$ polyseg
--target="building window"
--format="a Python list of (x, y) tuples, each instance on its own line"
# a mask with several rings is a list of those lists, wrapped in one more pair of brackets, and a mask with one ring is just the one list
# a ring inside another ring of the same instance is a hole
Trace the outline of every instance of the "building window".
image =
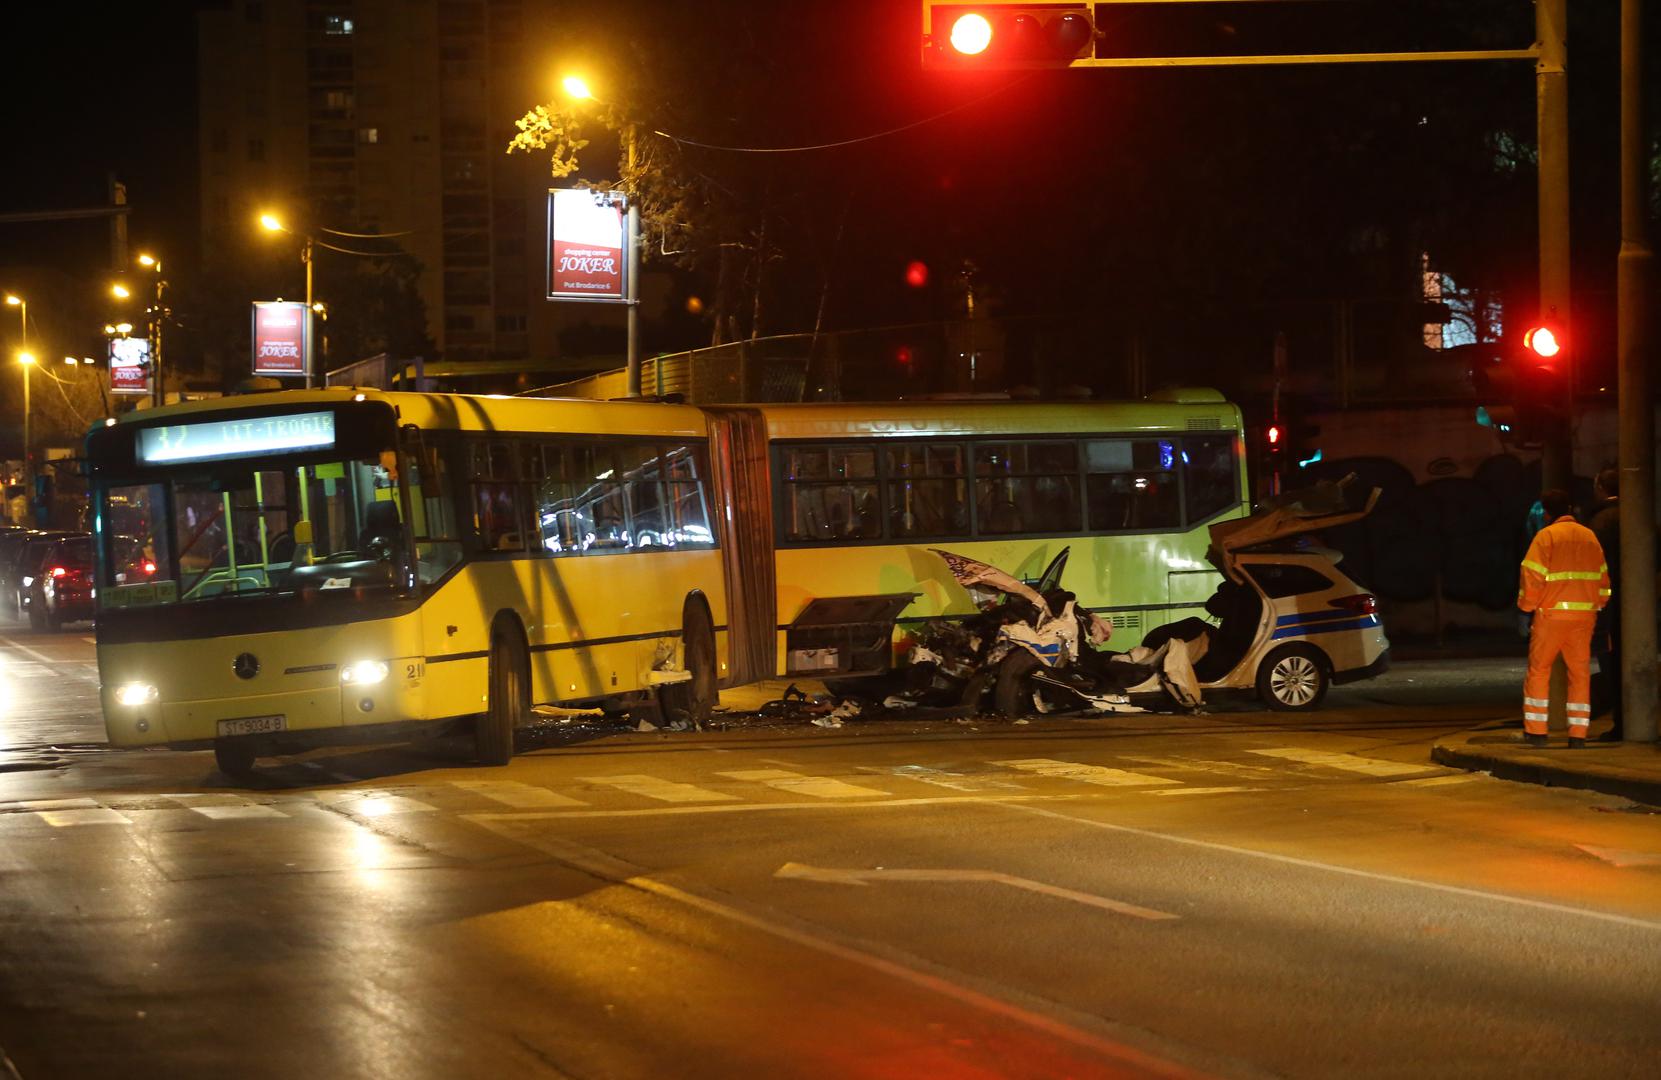
[(326, 92), (325, 101), (325, 107), (332, 110), (343, 110), (352, 108), (354, 104), (354, 96), (351, 90), (331, 90)]
[(527, 328), (527, 317), (521, 314), (517, 315), (506, 315), (498, 314), (495, 319), (495, 326), (498, 333), (524, 333)]
[(472, 332), (475, 328), (475, 319), (471, 314), (446, 314), (445, 321), (445, 330), (450, 333), (461, 332)]
[(357, 129), (357, 141), (361, 144), (375, 144), (379, 142), (378, 133), (378, 128), (374, 127), (366, 127)]
[(351, 18), (339, 15), (327, 15), (324, 20), (324, 34), (339, 36), (351, 35), (354, 30), (354, 24)]
[(263, 162), (265, 158), (265, 145), (262, 138), (249, 138), (247, 146), (247, 157), (250, 162)]

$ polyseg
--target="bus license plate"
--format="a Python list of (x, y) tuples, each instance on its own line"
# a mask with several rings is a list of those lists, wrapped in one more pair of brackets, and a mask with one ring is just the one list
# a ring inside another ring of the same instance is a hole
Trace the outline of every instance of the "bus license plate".
[(231, 719), (218, 721), (217, 727), (218, 735), (222, 737), (280, 732), (286, 730), (286, 719), (284, 715), (272, 715)]

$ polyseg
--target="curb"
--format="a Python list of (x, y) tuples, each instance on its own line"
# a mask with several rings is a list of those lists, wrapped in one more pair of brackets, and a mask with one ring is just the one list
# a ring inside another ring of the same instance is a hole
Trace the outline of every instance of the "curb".
[[(1432, 747), (1431, 756), (1437, 764), (1473, 771), (1486, 772), (1499, 779), (1556, 787), (1585, 790), (1622, 797), (1648, 805), (1661, 806), (1661, 772), (1651, 775), (1619, 767), (1601, 766), (1593, 762), (1574, 766), (1538, 760), (1532, 757), (1522, 758), (1473, 750), (1465, 746), (1438, 743)], [(1565, 754), (1592, 754), (1593, 750), (1571, 751), (1565, 749), (1557, 752)]]

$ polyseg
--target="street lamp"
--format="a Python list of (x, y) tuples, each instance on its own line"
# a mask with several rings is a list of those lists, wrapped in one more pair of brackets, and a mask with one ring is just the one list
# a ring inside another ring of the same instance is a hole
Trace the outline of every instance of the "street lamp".
[(111, 293), (115, 298), (124, 300), (130, 298), (130, 291), (122, 284), (116, 283), (111, 286)]
[[(302, 237), (301, 255), (305, 268), (305, 304), (309, 312), (314, 309), (313, 286), (313, 237), (308, 233)], [(268, 232), (281, 232), (296, 235), (273, 213), (262, 213), (259, 218), (259, 225)], [(307, 387), (312, 386), (315, 380), (315, 374), (308, 369), (307, 376)], [(308, 327), (307, 341), (310, 337)]]
[[(627, 186), (635, 177), (637, 154), (635, 126), (626, 122), (627, 175), (625, 179), (627, 239), (627, 253), (625, 258), (627, 343), (626, 348), (626, 395), (636, 398), (642, 394), (638, 320), (638, 274), (641, 250), (641, 244), (638, 191), (630, 191)], [(562, 90), (575, 101), (598, 101), (586, 80), (579, 75), (569, 73), (561, 81)]]

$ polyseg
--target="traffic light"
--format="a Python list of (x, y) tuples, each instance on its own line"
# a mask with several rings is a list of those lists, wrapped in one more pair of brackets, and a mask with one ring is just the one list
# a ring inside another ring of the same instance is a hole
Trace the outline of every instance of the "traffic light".
[(1477, 423), (1493, 428), (1504, 442), (1532, 445), (1544, 443), (1562, 426), (1569, 412), (1569, 391), (1565, 365), (1567, 340), (1562, 328), (1549, 321), (1541, 321), (1531, 326), (1508, 346), (1478, 354), (1469, 372), (1478, 398)]
[(940, 2), (923, 0), (922, 44), (924, 69), (982, 70), (1066, 67), (1093, 56), (1096, 33), (1090, 3), (1066, 3)]

